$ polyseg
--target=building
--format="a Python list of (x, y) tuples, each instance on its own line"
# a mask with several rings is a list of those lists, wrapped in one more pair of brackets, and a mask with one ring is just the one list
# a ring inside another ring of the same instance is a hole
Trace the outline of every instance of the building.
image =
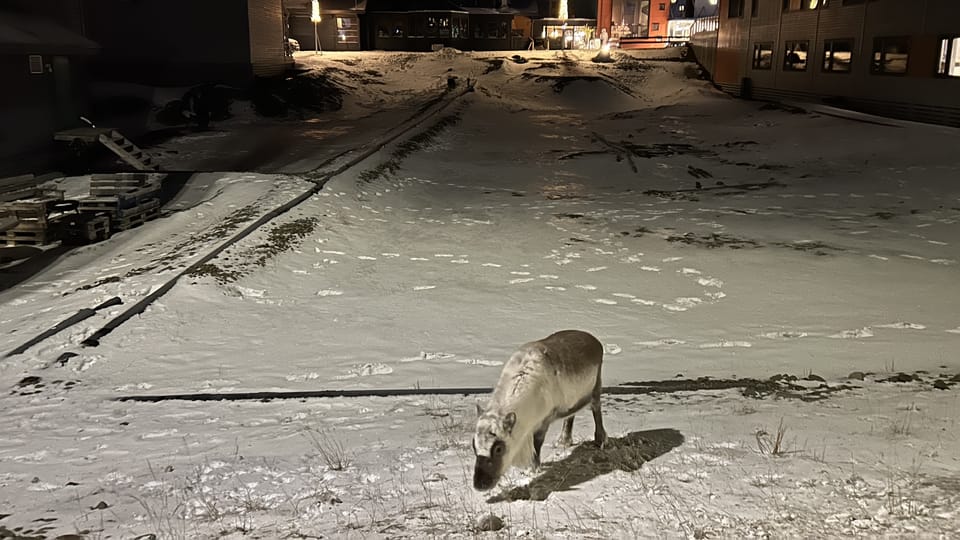
[(669, 44), (668, 36), (669, 8), (671, 0), (597, 0), (597, 32), (601, 34), (606, 30), (615, 46), (628, 49), (663, 48)]
[(719, 87), (728, 92), (746, 97), (817, 101), (888, 116), (960, 126), (960, 3), (956, 0), (755, 0), (719, 0), (717, 16), (697, 17), (691, 39), (696, 57)]
[[(362, 17), (362, 24), (367, 37), (366, 41), (371, 49), (394, 51), (430, 51), (436, 46), (441, 46), (465, 49), (470, 39), (468, 13), (449, 0), (413, 0), (400, 4), (386, 0), (368, 0), (366, 13)], [(501, 28), (503, 41), (507, 39), (508, 27)], [(492, 36), (496, 40), (496, 29)]]
[(159, 85), (191, 85), (203, 82), (245, 82), (256, 76), (280, 75), (294, 64), (288, 47), (281, 0), (173, 0), (151, 1), (111, 0), (85, 0), (83, 4), (83, 19), (86, 36), (102, 45), (102, 50), (93, 67), (98, 77), (107, 80), (120, 80)]
[(317, 50), (317, 41), (319, 41), (319, 50), (358, 50), (362, 48), (360, 24), (360, 17), (366, 11), (366, 0), (323, 0), (318, 3), (320, 14), (320, 21), (315, 25), (311, 19), (312, 11), (312, 0), (284, 0), (284, 6), (288, 35), (299, 43), (300, 50)]
[(53, 135), (58, 130), (79, 125), (86, 108), (87, 62), (98, 50), (97, 44), (79, 34), (80, 22), (78, 10), (70, 10), (69, 2), (50, 2), (43, 0), (33, 0), (29, 2), (8, 2), (0, 13), (0, 71), (3, 81), (3, 98), (0, 102), (0, 123), (3, 127), (3, 135), (0, 139), (0, 177), (24, 173), (49, 166), (54, 144)]
[(695, 11), (694, 0), (670, 0), (669, 13), (667, 32), (668, 38), (672, 41), (685, 42), (689, 40), (690, 34), (695, 18)]

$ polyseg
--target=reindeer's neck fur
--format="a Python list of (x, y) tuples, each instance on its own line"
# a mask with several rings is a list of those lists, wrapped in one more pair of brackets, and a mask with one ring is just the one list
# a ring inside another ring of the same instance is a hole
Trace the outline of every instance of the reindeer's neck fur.
[(532, 351), (520, 351), (515, 353), (503, 370), (501, 377), (494, 391), (490, 408), (501, 418), (513, 411), (517, 416), (516, 423), (509, 437), (506, 463), (516, 466), (526, 466), (533, 461), (533, 434), (542, 424), (545, 415), (550, 413), (553, 408), (547, 383), (542, 355)]

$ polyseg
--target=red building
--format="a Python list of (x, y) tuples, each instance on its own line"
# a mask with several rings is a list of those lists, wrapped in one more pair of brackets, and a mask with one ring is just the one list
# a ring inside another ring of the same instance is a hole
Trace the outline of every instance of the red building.
[(671, 3), (676, 0), (598, 0), (597, 9), (597, 34), (602, 34), (606, 30), (613, 45), (628, 49), (662, 48), (668, 46), (668, 25)]

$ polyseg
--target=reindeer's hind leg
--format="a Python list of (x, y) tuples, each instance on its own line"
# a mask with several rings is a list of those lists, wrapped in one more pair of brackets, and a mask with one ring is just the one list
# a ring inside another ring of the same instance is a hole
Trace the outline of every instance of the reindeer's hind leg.
[(606, 442), (607, 436), (603, 426), (601, 410), (601, 396), (602, 388), (599, 369), (598, 371), (597, 381), (592, 394), (591, 405), (595, 427), (595, 431), (594, 440), (598, 447), (602, 449)]
[(563, 424), (561, 436), (559, 440), (559, 444), (563, 446), (570, 446), (573, 444), (572, 433), (574, 418), (573, 414), (565, 419)]

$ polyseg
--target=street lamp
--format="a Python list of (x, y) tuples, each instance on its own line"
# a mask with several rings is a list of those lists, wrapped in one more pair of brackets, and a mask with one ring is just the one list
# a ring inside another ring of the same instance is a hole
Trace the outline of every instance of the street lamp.
[(314, 25), (315, 50), (315, 54), (321, 54), (322, 52), (318, 35), (318, 24), (321, 20), (319, 0), (312, 0), (311, 7), (311, 21)]

